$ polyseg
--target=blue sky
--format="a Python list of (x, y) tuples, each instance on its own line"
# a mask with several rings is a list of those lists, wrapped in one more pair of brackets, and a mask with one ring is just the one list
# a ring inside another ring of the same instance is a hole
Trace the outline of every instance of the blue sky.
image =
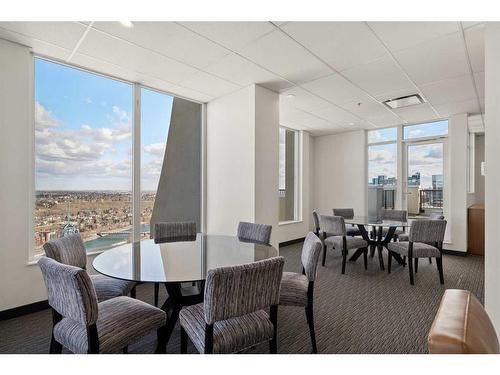
[[(132, 190), (132, 151), (133, 85), (40, 59), (35, 59), (36, 179), (36, 190)], [(171, 96), (142, 88), (141, 139), (141, 190), (156, 190), (169, 126), (173, 100)]]

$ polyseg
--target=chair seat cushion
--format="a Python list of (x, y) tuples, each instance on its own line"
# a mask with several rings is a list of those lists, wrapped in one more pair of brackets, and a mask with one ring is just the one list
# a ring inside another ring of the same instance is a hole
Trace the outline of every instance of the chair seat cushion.
[[(118, 353), (125, 347), (152, 331), (157, 329), (166, 324), (166, 313), (162, 310), (141, 301), (127, 297), (117, 297), (98, 304), (98, 311), (97, 330), (99, 338), (99, 348), (101, 353)], [(84, 354), (88, 352), (88, 347), (87, 330), (85, 326), (68, 318), (63, 318), (54, 328), (54, 336), (57, 341), (74, 353)]]
[[(214, 323), (213, 336), (213, 353), (235, 353), (272, 339), (274, 329), (273, 325), (265, 311), (261, 310), (256, 312), (242, 316), (221, 321)], [(185, 330), (192, 342), (200, 353), (204, 353), (205, 339), (205, 323), (203, 302), (192, 306), (184, 307), (181, 311), (179, 317), (181, 325)]]
[[(413, 242), (413, 251), (412, 256), (413, 258), (430, 257), (440, 257), (441, 255), (440, 251), (435, 247), (425, 243), (417, 242)], [(404, 256), (408, 256), (408, 252), (409, 242), (392, 242), (387, 245), (388, 250), (399, 254)]]
[(122, 280), (109, 277), (99, 274), (89, 275), (96, 291), (97, 296), (99, 303), (115, 297), (122, 296), (127, 296), (131, 290), (136, 284), (135, 282)]
[(405, 242), (409, 241), (409, 234), (407, 233), (403, 233), (399, 235), (398, 236), (399, 241)]
[(289, 272), (283, 272), (280, 288), (280, 305), (294, 306), (298, 306), (307, 307), (307, 296), (308, 286), (309, 282), (306, 276), (301, 274)]
[[(367, 247), (368, 245), (367, 241), (361, 238), (357, 237), (346, 237), (346, 240), (347, 250), (351, 249), (355, 249)], [(343, 246), (343, 237), (341, 236), (332, 236), (325, 239), (325, 243), (330, 244), (332, 244), (335, 249), (341, 250)]]
[(346, 234), (349, 236), (356, 236), (361, 235), (361, 232), (357, 226), (346, 226)]

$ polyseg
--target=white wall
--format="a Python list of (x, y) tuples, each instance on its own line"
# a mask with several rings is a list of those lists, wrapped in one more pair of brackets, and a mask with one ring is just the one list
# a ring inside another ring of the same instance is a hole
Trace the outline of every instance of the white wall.
[(485, 30), (485, 159), (486, 163), (485, 186), (485, 305), (500, 337), (500, 253), (498, 243), (498, 231), (500, 220), (500, 126), (500, 47), (500, 22), (487, 23)]
[(354, 208), (355, 215), (364, 215), (366, 211), (366, 140), (364, 131), (354, 131), (334, 135), (314, 137), (314, 161), (313, 206), (311, 210), (315, 209), (324, 214), (333, 214), (332, 208)]

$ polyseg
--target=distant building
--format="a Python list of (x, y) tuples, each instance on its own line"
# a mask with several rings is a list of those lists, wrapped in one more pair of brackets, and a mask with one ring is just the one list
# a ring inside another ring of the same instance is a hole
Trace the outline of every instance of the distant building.
[(408, 176), (408, 186), (414, 186), (412, 187), (418, 186), (416, 187), (420, 186), (420, 172), (417, 172), (412, 175), (413, 176)]
[(432, 175), (432, 188), (435, 189), (443, 189), (444, 185), (443, 180), (443, 175), (441, 174), (437, 175)]
[(384, 185), (385, 184), (386, 176), (384, 175), (380, 175), (379, 174), (378, 179), (377, 183), (380, 185)]

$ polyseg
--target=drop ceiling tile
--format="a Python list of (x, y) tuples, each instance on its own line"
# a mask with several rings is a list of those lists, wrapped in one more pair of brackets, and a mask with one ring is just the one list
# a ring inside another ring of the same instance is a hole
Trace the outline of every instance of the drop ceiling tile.
[(325, 120), (315, 116), (299, 109), (288, 106), (282, 107), (280, 105), (280, 124), (282, 125), (291, 127), (295, 129), (303, 128), (308, 129), (326, 129), (339, 127), (339, 125), (331, 123)]
[(347, 125), (351, 124), (355, 124), (359, 122), (360, 118), (354, 115), (339, 107), (332, 105), (328, 107), (316, 110), (314, 112), (316, 115), (326, 120), (334, 123)]
[(476, 96), (471, 75), (466, 75), (458, 77), (444, 80), (420, 86), (421, 89), (426, 99), (435, 106), (443, 103), (464, 101), (476, 98)]
[(360, 102), (366, 100), (367, 96), (363, 91), (353, 85), (341, 76), (338, 74), (331, 74), (331, 75), (312, 81), (306, 83), (301, 86), (306, 89), (336, 104), (341, 104), (355, 101)]
[(188, 28), (232, 50), (239, 50), (248, 44), (252, 42), (275, 29), (273, 25), (268, 22), (183, 22), (182, 24)]
[(179, 85), (183, 87), (201, 92), (210, 96), (217, 97), (223, 96), (231, 92), (238, 90), (241, 86), (234, 84), (222, 79), (216, 77), (210, 74), (200, 71), (179, 83)]
[[(287, 104), (309, 112), (332, 105), (329, 102), (319, 97), (308, 92), (301, 88), (296, 86), (290, 89), (283, 91), (280, 95), (280, 105)], [(288, 95), (293, 95), (293, 97), (288, 97)]]
[(471, 65), (474, 72), (484, 71), (484, 61), (485, 57), (484, 38), (484, 24), (480, 24), (464, 31), (465, 35), (465, 38), (470, 58)]
[(389, 49), (393, 52), (412, 47), (422, 43), (427, 42), (445, 35), (458, 32), (459, 28), (457, 22), (369, 22), (369, 25)]
[(346, 103), (340, 105), (341, 107), (363, 119), (374, 118), (380, 118), (385, 116), (388, 118), (394, 115), (382, 104), (373, 100), (367, 97), (364, 100), (359, 102), (357, 101)]
[(339, 71), (358, 65), (363, 64), (371, 60), (379, 58), (386, 55), (386, 51), (364, 22), (290, 22), (282, 27), (283, 30), (318, 56)]
[(287, 79), (296, 83), (300, 83), (312, 80), (327, 75), (331, 73), (331, 69), (319, 61), (303, 48), (280, 31), (276, 30), (252, 43), (241, 50), (241, 54), (254, 62)]
[(474, 78), (479, 97), (482, 98), (486, 97), (485, 96), (485, 73), (483, 72), (477, 72), (479, 73), (474, 73)]
[(480, 113), (480, 108), (477, 99), (470, 100), (457, 102), (446, 103), (440, 104), (435, 106), (436, 109), (442, 117), (448, 117), (452, 115), (466, 113), (471, 114)]
[(342, 74), (355, 84), (374, 96), (382, 93), (400, 90), (411, 90), (415, 88), (412, 84), (394, 61), (389, 57), (384, 57), (363, 65), (359, 65), (347, 70), (343, 71)]
[(462, 39), (457, 32), (414, 47), (397, 52), (395, 56), (398, 61), (413, 80), (418, 84), (424, 84), (458, 76), (468, 74), (469, 71)]
[(421, 93), (419, 92), (421, 91), (415, 88), (410, 88), (412, 89), (405, 89), (387, 92), (375, 95), (374, 96), (378, 101), (383, 102), (387, 100), (398, 98), (411, 95), (417, 94)]
[(78, 50), (78, 52), (122, 67), (131, 70), (158, 78), (176, 84), (197, 72), (196, 69), (151, 51), (136, 46), (126, 41), (92, 29), (89, 32)]
[(417, 105), (396, 109), (393, 111), (405, 120), (410, 123), (415, 122), (423, 122), (439, 118), (428, 103), (425, 103)]
[(75, 22), (1, 22), (0, 27), (17, 33), (30, 38), (50, 43), (63, 48), (72, 50), (84, 32), (86, 28), (85, 26)]
[(379, 127), (384, 127), (400, 125), (403, 122), (399, 117), (388, 111), (387, 112), (383, 114), (379, 114), (371, 116), (366, 116), (366, 121), (370, 122), (371, 124), (376, 126)]
[(254, 83), (259, 84), (274, 91), (277, 91), (291, 87), (293, 85), (285, 80), (284, 80), (249, 61), (233, 53), (231, 53), (220, 60), (204, 69), (205, 71), (235, 83), (242, 86), (246, 86)]
[(196, 34), (182, 26), (173, 22), (134, 22), (134, 26), (129, 28), (122, 25), (118, 22), (95, 22), (92, 27), (104, 32), (158, 52), (171, 58), (199, 68), (203, 68), (219, 60), (230, 52), (227, 49), (203, 37)]

